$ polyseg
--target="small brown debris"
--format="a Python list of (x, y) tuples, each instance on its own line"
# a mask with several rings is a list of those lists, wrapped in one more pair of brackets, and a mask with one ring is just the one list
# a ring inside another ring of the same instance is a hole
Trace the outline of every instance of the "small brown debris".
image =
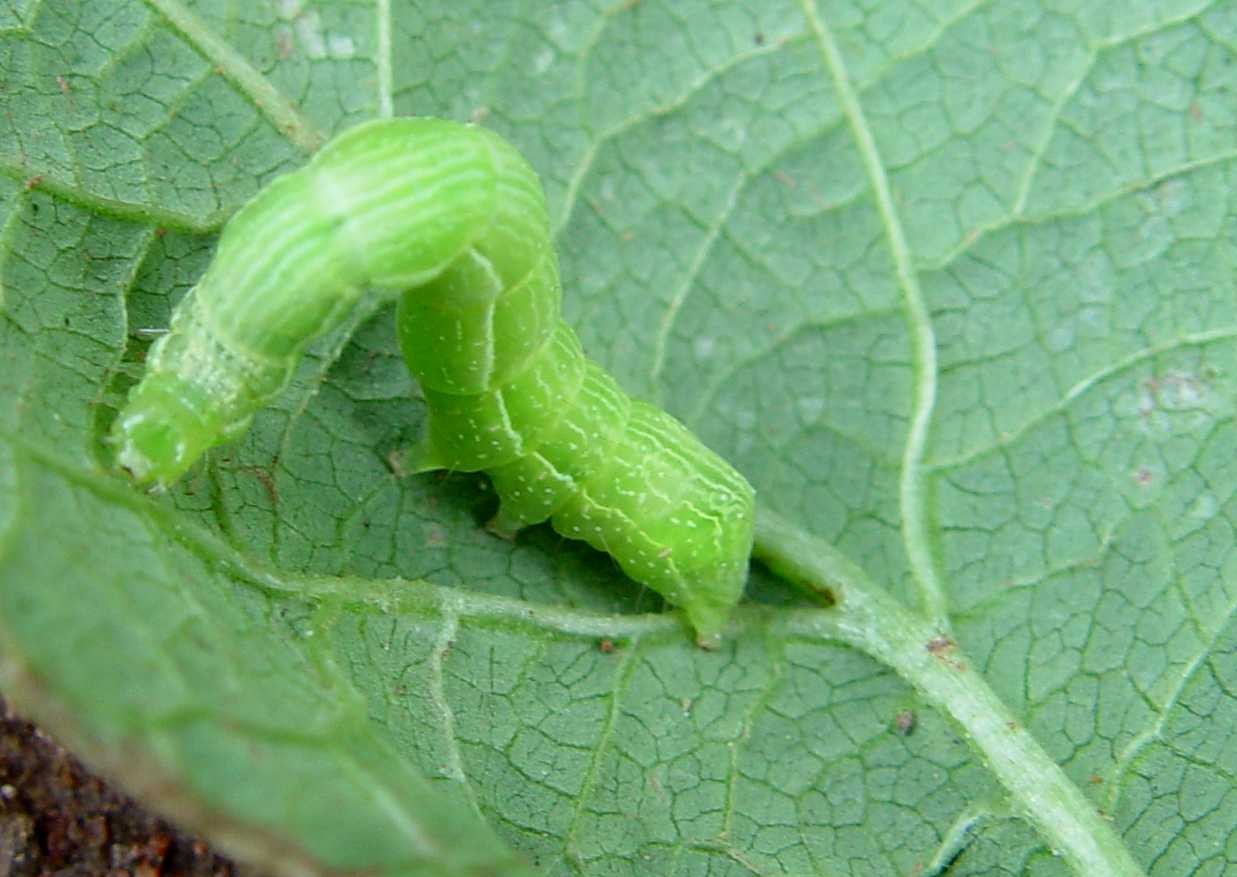
[(914, 732), (917, 723), (916, 716), (913, 710), (909, 709), (904, 709), (897, 713), (894, 720), (894, 731), (901, 736), (908, 736)]
[(280, 29), (276, 34), (275, 39), (277, 55), (280, 60), (284, 60), (288, 58), (292, 55), (294, 47), (293, 38), (291, 32), (285, 29)]
[(256, 478), (266, 493), (273, 509), (279, 506), (279, 497), (277, 485), (274, 478), (268, 470), (259, 466), (251, 465), (238, 467), (236, 471), (251, 474)]

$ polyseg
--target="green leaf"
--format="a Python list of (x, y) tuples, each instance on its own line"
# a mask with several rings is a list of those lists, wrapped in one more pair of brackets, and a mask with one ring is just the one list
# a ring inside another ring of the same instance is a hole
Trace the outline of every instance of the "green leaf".
[[(0, 656), (4, 691), (146, 799), (266, 867), (286, 872), (414, 874), (1222, 875), (1237, 871), (1237, 549), (1237, 298), (1234, 294), (1237, 6), (1223, 0), (834, 2), (378, 0), (241, 4), (210, 0), (1, 0), (0, 5)], [(393, 476), (385, 459), (420, 436), (425, 411), (397, 353), (390, 312), (365, 313), (313, 349), (280, 401), (167, 495), (141, 495), (112, 470), (102, 437), (172, 306), (202, 274), (225, 218), (264, 184), (351, 123), (394, 112), (481, 120), (518, 144), (544, 178), (562, 258), (568, 320), (626, 388), (673, 411), (756, 484), (764, 521), (750, 597), (718, 652), (696, 650), (681, 619), (622, 577), (609, 559), (538, 527), (507, 543), (481, 528), (494, 506), (483, 477)], [(831, 590), (837, 606), (809, 609), (785, 583)]]

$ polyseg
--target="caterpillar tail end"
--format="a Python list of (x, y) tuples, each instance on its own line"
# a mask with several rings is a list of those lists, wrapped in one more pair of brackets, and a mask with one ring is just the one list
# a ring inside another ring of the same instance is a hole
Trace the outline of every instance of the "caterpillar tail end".
[(747, 557), (737, 556), (734, 560), (709, 571), (701, 573), (688, 598), (682, 600), (681, 605), (688, 622), (695, 632), (697, 646), (706, 650), (716, 650), (722, 644), (722, 634), (743, 591), (748, 575)]
[(197, 408), (187, 402), (181, 393), (159, 381), (146, 380), (142, 382), (133, 392), (112, 427), (108, 442), (115, 446), (115, 464), (131, 475), (137, 484), (167, 487), (181, 477), (203, 454), (211, 444), (215, 431), (205, 424)]
[(731, 607), (719, 609), (711, 607), (689, 606), (684, 608), (688, 623), (695, 632), (695, 641), (697, 646), (703, 650), (714, 651), (720, 647), (722, 640), (722, 631), (728, 619)]

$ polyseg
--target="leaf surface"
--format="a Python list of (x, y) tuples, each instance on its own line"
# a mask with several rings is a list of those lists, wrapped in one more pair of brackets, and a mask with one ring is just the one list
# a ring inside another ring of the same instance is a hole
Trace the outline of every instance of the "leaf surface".
[(512, 850), (546, 874), (1069, 874), (1026, 802), (986, 761), (982, 729), (832, 633), (829, 610), (811, 609), (760, 566), (721, 651), (695, 650), (683, 624), (600, 555), (540, 527), (503, 542), (481, 528), (494, 506), (484, 477), (393, 476), (385, 459), (421, 434), (425, 409), (399, 358), (389, 309), (366, 313), (310, 351), (288, 390), (240, 442), (218, 450), (169, 495), (141, 496), (112, 471), (102, 439), (155, 331), (208, 264), (219, 227), (238, 206), (340, 129), (389, 112), (481, 120), (514, 141), (543, 176), (561, 252), (568, 320), (629, 392), (662, 403), (747, 475), (765, 506), (833, 544), (907, 605), (950, 630), (957, 660), (992, 689), (1151, 875), (1223, 875), (1237, 870), (1237, 624), (1234, 230), (1237, 9), (1221, 0), (1111, 2), (657, 2), (281, 2), (9, 0), (0, 6), (0, 640), (5, 688), (132, 788), (269, 868), (412, 874), (517, 873)]

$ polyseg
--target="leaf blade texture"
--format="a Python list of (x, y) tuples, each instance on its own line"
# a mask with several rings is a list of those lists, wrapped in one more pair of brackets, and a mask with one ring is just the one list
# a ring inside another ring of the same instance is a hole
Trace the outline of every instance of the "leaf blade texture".
[[(220, 224), (275, 174), (301, 166), (321, 138), (384, 111), (481, 120), (518, 144), (544, 179), (563, 267), (566, 318), (626, 389), (671, 410), (751, 480), (768, 506), (837, 546), (908, 606), (921, 606), (933, 580), (958, 650), (1112, 825), (1148, 875), (1233, 871), (1234, 746), (1233, 374), (1231, 70), (1237, 25), (1227, 2), (1109, 3), (760, 3), (514, 4), (497, 16), (489, 3), (280, 4), (243, 11), (207, 3), (16, 1), (0, 14), (0, 645), (15, 684), (102, 761), (137, 751), (161, 781), (150, 793), (267, 863), (295, 855), (318, 870), (355, 865), (375, 826), (406, 823), (372, 844), (378, 870), (415, 874), (407, 788), (376, 797), (369, 777), (405, 771), (489, 828), (495, 862), (513, 848), (546, 873), (846, 873), (1069, 874), (968, 746), (967, 732), (876, 660), (784, 620), (817, 618), (771, 576), (759, 575), (720, 653), (698, 653), (675, 619), (598, 556), (539, 531), (510, 544), (483, 532), (494, 497), (480, 478), (392, 478), (383, 458), (418, 435), (425, 417), (384, 311), (320, 342), (246, 438), (161, 499), (132, 495), (107, 476), (102, 436), (155, 330), (206, 268)], [(226, 757), (188, 729), (229, 720), (231, 743), (317, 741), (314, 781), (352, 806), (332, 833), (249, 771), (213, 786), (203, 778)], [(234, 668), (265, 660), (265, 672), (211, 674), (211, 656)], [(914, 340), (925, 325), (932, 330), (933, 370)], [(282, 727), (254, 720), (278, 706)], [(908, 277), (924, 309), (908, 307)]]

